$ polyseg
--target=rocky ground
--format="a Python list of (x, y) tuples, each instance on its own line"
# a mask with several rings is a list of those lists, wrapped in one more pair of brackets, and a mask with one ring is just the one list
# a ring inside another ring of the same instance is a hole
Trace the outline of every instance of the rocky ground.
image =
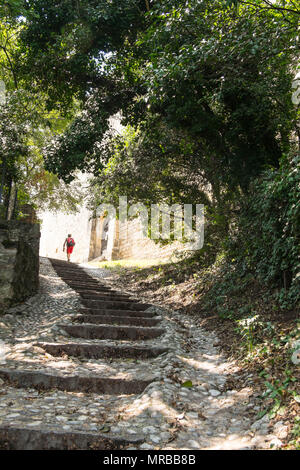
[[(43, 343), (63, 343), (82, 344), (82, 338), (69, 337), (62, 325), (73, 325), (82, 307), (80, 296), (59, 277), (48, 259), (41, 258), (39, 293), (21, 305), (13, 308), (0, 318), (0, 428), (12, 433), (16, 430), (33, 430), (41, 434), (49, 432), (92, 436), (96, 443), (98, 434), (119, 448), (167, 450), (192, 449), (267, 449), (280, 447), (280, 439), (285, 437), (287, 430), (279, 422), (272, 429), (267, 416), (258, 419), (261, 403), (254, 386), (255, 377), (251, 374), (245, 377), (243, 386), (235, 390), (230, 386), (239, 369), (236, 363), (225, 358), (220, 351), (216, 335), (197, 326), (189, 316), (154, 305), (146, 310), (158, 323), (157, 327), (164, 331), (158, 337), (147, 339), (84, 339), (85, 344), (99, 344), (113, 348), (132, 346), (161, 349), (163, 353), (151, 358), (135, 357), (115, 357), (87, 358), (68, 355), (53, 356), (42, 347)], [(73, 391), (58, 390), (52, 376), (63, 380), (80, 376), (87, 380), (96, 376), (101, 378), (103, 393), (96, 393), (85, 389)], [(92, 277), (112, 286), (113, 279), (108, 271), (82, 266)], [(42, 389), (34, 385), (33, 374), (50, 375), (49, 386)], [(18, 384), (18, 371), (27, 371), (30, 385), (25, 388), (24, 381)], [(125, 381), (130, 390), (122, 387)]]

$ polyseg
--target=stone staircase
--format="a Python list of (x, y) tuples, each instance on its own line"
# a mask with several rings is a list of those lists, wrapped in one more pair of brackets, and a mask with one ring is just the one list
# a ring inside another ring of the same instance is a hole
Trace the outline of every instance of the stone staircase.
[[(127, 294), (112, 289), (94, 279), (77, 265), (57, 260), (51, 260), (52, 266), (63, 281), (79, 294), (82, 306), (72, 317), (72, 322), (56, 325), (66, 336), (66, 341), (54, 342), (38, 341), (34, 346), (41, 349), (47, 354), (67, 360), (74, 358), (81, 360), (83, 366), (91, 359), (107, 360), (108, 368), (111, 361), (118, 361), (119, 374), (110, 376), (107, 371), (101, 375), (88, 369), (83, 373), (72, 369), (72, 373), (63, 373), (59, 370), (42, 369), (40, 366), (37, 370), (0, 368), (0, 378), (15, 389), (38, 390), (39, 394), (33, 396), (34, 407), (28, 407), (29, 410), (21, 425), (11, 425), (8, 420), (0, 425), (0, 449), (26, 450), (35, 449), (125, 449), (131, 446), (135, 447), (144, 442), (143, 436), (128, 434), (123, 436), (101, 433), (101, 425), (100, 431), (90, 432), (83, 426), (82, 430), (78, 429), (78, 421), (75, 429), (66, 422), (64, 426), (54, 425), (45, 422), (47, 412), (40, 423), (36, 421), (32, 423), (31, 419), (35, 410), (45, 409), (50, 414), (47, 407), (53, 396), (47, 394), (56, 390), (65, 395), (56, 395), (69, 407), (67, 392), (85, 394), (85, 406), (96, 414), (95, 393), (99, 396), (101, 403), (107, 404), (110, 414), (118, 413), (118, 403), (114, 400), (120, 396), (141, 394), (150, 383), (158, 379), (147, 373), (147, 361), (166, 353), (169, 349), (148, 344), (152, 340), (161, 336), (165, 331), (159, 327), (160, 318), (156, 318), (155, 313), (146, 311), (151, 305), (143, 303)], [(122, 362), (140, 360), (144, 361), (140, 368), (141, 374), (134, 377), (122, 376)], [(20, 397), (20, 408), (24, 406), (22, 401)], [(85, 422), (84, 417), (79, 418)]]

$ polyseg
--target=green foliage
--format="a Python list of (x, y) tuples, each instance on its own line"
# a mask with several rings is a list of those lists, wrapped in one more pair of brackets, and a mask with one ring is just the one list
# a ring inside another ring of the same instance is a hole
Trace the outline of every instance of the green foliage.
[[(251, 179), (256, 176), (268, 165), (277, 166), (282, 152), (289, 150), (288, 136), (294, 125), (294, 108), (291, 101), (291, 65), (296, 61), (297, 33), (296, 23), (272, 9), (261, 8), (261, 1), (240, 6), (238, 15), (235, 9), (226, 8), (224, 0), (185, 1), (169, 0), (163, 3), (132, 0), (107, 2), (98, 0), (77, 2), (75, 7), (70, 0), (61, 1), (60, 8), (44, 0), (27, 1), (26, 23), (22, 31), (22, 45), (19, 55), (21, 76), (47, 93), (47, 104), (67, 111), (74, 96), (79, 97), (88, 116), (78, 117), (66, 134), (66, 141), (59, 139), (47, 155), (48, 166), (68, 181), (67, 164), (71, 169), (98, 166), (102, 156), (97, 149), (104, 134), (106, 117), (121, 109), (126, 122), (149, 133), (154, 120), (160, 124), (160, 131), (166, 134), (154, 133), (147, 138), (152, 147), (158, 147), (171, 134), (183, 134), (193, 150), (193, 159), (190, 165), (191, 178), (195, 179), (200, 170), (210, 184), (216, 197), (220, 199), (223, 188), (247, 187)], [(91, 105), (96, 109), (90, 114)]]
[(143, 25), (146, 6), (144, 0), (137, 1), (133, 0), (114, 0), (110, 1), (102, 0), (82, 0), (78, 1), (64, 0), (58, 3), (46, 0), (28, 0), (26, 4), (26, 27), (22, 34), (22, 74), (27, 77), (34, 76), (40, 89), (47, 93), (49, 106), (57, 108), (60, 104), (62, 110), (67, 110), (75, 94), (84, 100), (89, 94), (92, 89), (108, 88), (112, 91), (115, 86), (115, 77), (108, 77), (104, 70), (103, 64), (107, 55), (124, 48), (124, 42), (134, 40), (137, 30)]
[[(143, 68), (148, 90), (145, 96), (150, 111), (161, 114), (171, 128), (184, 129), (202, 149), (197, 163), (205, 172), (211, 184), (220, 179), (221, 184), (247, 186), (250, 180), (261, 172), (265, 165), (277, 166), (281, 151), (286, 147), (286, 138), (292, 119), (292, 106), (290, 98), (291, 80), (287, 66), (293, 59), (296, 37), (289, 31), (284, 32), (282, 20), (263, 11), (254, 16), (246, 7), (238, 17), (230, 10), (223, 10), (223, 2), (208, 2), (190, 2), (188, 9), (184, 4), (171, 10), (168, 6), (161, 11), (159, 6), (152, 14), (159, 18), (153, 27), (148, 30), (141, 43), (145, 55), (149, 52), (151, 61), (147, 60)], [(281, 144), (277, 134), (281, 135)]]
[[(76, 195), (74, 190), (69, 190), (64, 184), (60, 182), (57, 176), (46, 171), (42, 155), (43, 149), (52, 138), (65, 130), (68, 120), (64, 118), (56, 111), (48, 112), (46, 108), (46, 97), (44, 93), (38, 93), (28, 88), (20, 76), (18, 59), (20, 50), (20, 35), (23, 29), (21, 17), (22, 11), (21, 7), (23, 2), (6, 2), (6, 7), (0, 11), (3, 15), (0, 19), (0, 79), (3, 83), (1, 89), (2, 93), (0, 107), (0, 172), (1, 192), (4, 197), (4, 205), (1, 209), (1, 216), (5, 218), (8, 205), (16, 207), (13, 215), (17, 216), (19, 206), (27, 202), (40, 209), (48, 207), (52, 209), (75, 210), (82, 197), (80, 189)], [(14, 202), (15, 194), (10, 191), (13, 184), (18, 196)]]
[(294, 388), (294, 387), (297, 382), (297, 378), (293, 375), (293, 371), (287, 368), (285, 368), (281, 377), (277, 379), (273, 379), (266, 371), (262, 371), (260, 374), (264, 379), (265, 392), (263, 394), (261, 398), (270, 400), (272, 405), (265, 409), (260, 413), (259, 417), (263, 417), (267, 412), (271, 420), (278, 415), (283, 415), (285, 411), (285, 404), (290, 397), (298, 396)]
[(64, 181), (69, 182), (73, 179), (75, 170), (88, 171), (92, 171), (95, 164), (95, 153), (98, 149), (96, 144), (101, 141), (108, 126), (107, 120), (109, 116), (101, 107), (101, 101), (92, 96), (87, 103), (84, 111), (79, 114), (70, 124), (63, 135), (58, 135), (54, 137), (44, 150), (44, 156), (47, 170), (59, 175)]
[(284, 158), (279, 169), (266, 172), (260, 179), (255, 181), (251, 187), (251, 193), (241, 201), (241, 208), (235, 232), (229, 245), (230, 255), (235, 258), (241, 272), (251, 272), (263, 282), (281, 288), (278, 295), (282, 306), (288, 306), (299, 300), (299, 270), (300, 266), (299, 262), (300, 220), (300, 156), (296, 155), (292, 158)]
[(181, 384), (182, 387), (188, 388), (192, 388), (193, 386), (193, 385), (192, 381), (188, 380)]
[(290, 443), (293, 445), (294, 445), (296, 450), (300, 450), (300, 417), (296, 417), (294, 421), (294, 425), (291, 432), (293, 439), (294, 440)]
[(96, 206), (101, 202), (114, 202), (117, 206), (119, 196), (126, 194), (131, 204), (142, 202), (148, 207), (154, 203), (161, 203), (172, 204), (178, 202), (182, 203), (198, 202), (209, 204), (209, 199), (199, 187), (199, 183), (202, 178), (201, 171), (197, 171), (195, 162), (195, 174), (191, 178), (191, 166), (195, 161), (194, 148), (184, 134), (172, 132), (160, 124), (153, 123), (152, 128), (146, 131), (136, 130), (129, 126), (124, 130), (123, 135), (113, 136), (105, 141), (101, 149), (101, 160), (103, 167), (96, 177), (94, 193), (96, 197), (93, 202)]

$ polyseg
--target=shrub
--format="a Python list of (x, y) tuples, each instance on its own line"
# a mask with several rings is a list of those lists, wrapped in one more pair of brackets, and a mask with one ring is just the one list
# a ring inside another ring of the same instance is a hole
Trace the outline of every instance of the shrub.
[(265, 283), (280, 288), (278, 296), (282, 306), (290, 306), (299, 300), (300, 262), (299, 256), (300, 238), (300, 154), (290, 158), (284, 157), (279, 168), (266, 171), (259, 179), (254, 181), (247, 196), (242, 199), (234, 233), (229, 240), (229, 254), (234, 258), (240, 270), (244, 272), (251, 272)]

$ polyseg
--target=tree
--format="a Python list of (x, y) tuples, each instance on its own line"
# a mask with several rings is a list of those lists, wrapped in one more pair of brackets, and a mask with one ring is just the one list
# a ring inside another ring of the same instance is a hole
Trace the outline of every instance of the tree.
[(295, 123), (295, 111), (291, 102), (292, 67), (297, 58), (297, 32), (276, 9), (257, 7), (254, 15), (254, 5), (240, 5), (239, 14), (233, 9), (226, 8), (223, 0), (187, 2), (175, 0), (147, 5), (139, 1), (113, 2), (78, 2), (78, 9), (73, 9), (67, 0), (63, 1), (60, 9), (41, 0), (28, 3), (27, 25), (22, 35), (23, 47), (23, 76), (35, 77), (42, 88), (46, 88), (53, 103), (66, 106), (74, 95), (81, 99), (83, 112), (69, 128), (64, 138), (60, 138), (46, 156), (48, 168), (69, 180), (75, 168), (97, 168), (101, 159), (96, 150), (107, 128), (106, 121), (109, 116), (121, 109), (125, 123), (149, 129), (154, 116), (161, 120), (162, 128), (185, 133), (199, 150), (197, 166), (204, 170), (209, 181), (219, 192), (218, 186), (224, 185), (231, 189), (239, 187), (246, 191), (249, 182), (267, 166), (278, 166), (281, 153), (288, 150), (290, 133)]
[[(77, 197), (73, 193), (68, 194), (66, 186), (60, 182), (58, 178), (45, 170), (42, 154), (43, 147), (55, 134), (63, 132), (68, 122), (67, 118), (62, 118), (57, 111), (46, 111), (46, 96), (42, 92), (34, 93), (32, 89), (28, 90), (19, 72), (17, 57), (19, 53), (20, 37), (23, 28), (22, 21), (18, 18), (12, 18), (12, 12), (19, 11), (16, 6), (22, 2), (10, 2), (1, 10), (5, 12), (0, 22), (0, 79), (2, 86), (2, 97), (0, 105), (0, 187), (1, 203), (4, 197), (4, 206), (1, 216), (11, 216), (11, 211), (8, 211), (8, 207), (17, 207), (18, 202), (27, 202), (40, 206), (48, 203), (51, 208), (59, 206), (67, 209), (74, 208), (77, 202), (81, 200), (80, 191)], [(40, 180), (40, 187), (37, 183), (37, 175)]]

